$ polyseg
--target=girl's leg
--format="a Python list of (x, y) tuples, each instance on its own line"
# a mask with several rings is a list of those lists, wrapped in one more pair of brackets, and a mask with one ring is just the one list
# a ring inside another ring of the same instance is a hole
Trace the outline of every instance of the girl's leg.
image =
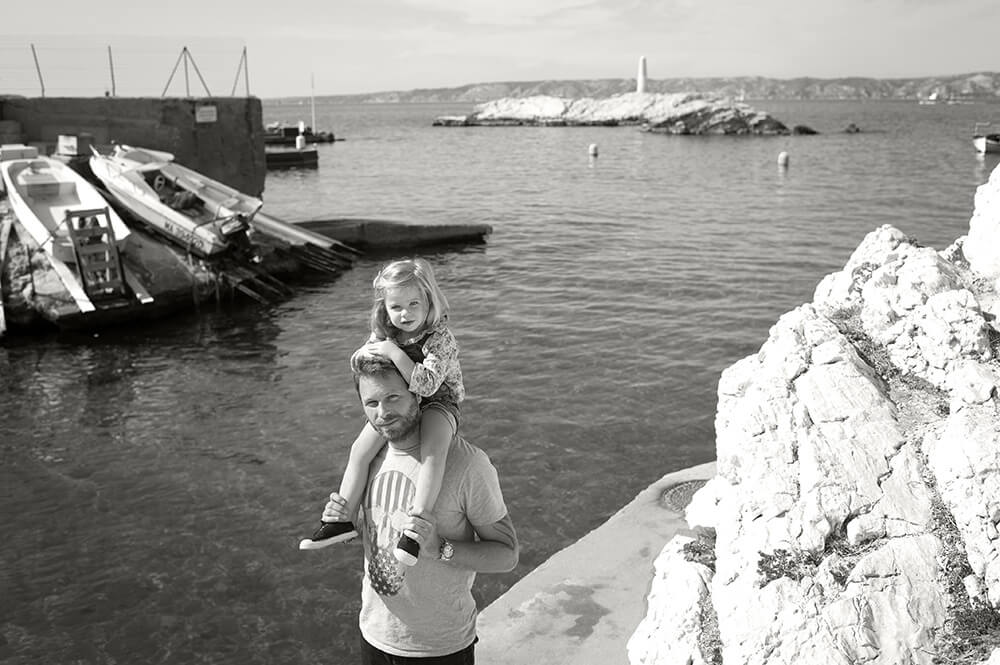
[[(452, 416), (441, 409), (427, 407), (422, 414), (420, 435), (421, 441), (421, 462), (417, 480), (414, 499), (410, 509), (410, 514), (421, 515), (432, 512), (441, 489), (444, 475), (447, 456), (455, 431), (455, 422)], [(419, 545), (408, 536), (402, 535), (394, 553), (398, 560), (408, 565), (415, 565), (419, 552)]]
[(300, 541), (300, 549), (317, 549), (353, 538), (358, 535), (352, 520), (356, 519), (367, 481), (367, 475), (371, 462), (385, 443), (371, 424), (367, 423), (352, 445), (347, 464), (338, 494), (331, 495), (331, 501), (336, 500), (340, 505), (342, 514), (346, 516), (346, 520), (332, 522), (322, 521), (320, 526), (311, 537)]
[(369, 467), (377, 454), (386, 443), (370, 423), (366, 423), (360, 434), (352, 444), (347, 464), (341, 482), (339, 493), (346, 502), (347, 513), (355, 520), (368, 479)]

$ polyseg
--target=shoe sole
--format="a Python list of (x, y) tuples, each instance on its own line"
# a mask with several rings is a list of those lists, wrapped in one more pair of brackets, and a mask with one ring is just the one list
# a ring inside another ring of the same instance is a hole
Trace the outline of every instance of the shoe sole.
[(395, 558), (401, 563), (407, 566), (414, 566), (419, 559), (403, 549), (397, 548), (394, 551)]
[(331, 545), (351, 540), (359, 536), (358, 531), (352, 531), (340, 535), (318, 541), (313, 540), (310, 538), (303, 539), (299, 544), (299, 550), (315, 550), (322, 549)]

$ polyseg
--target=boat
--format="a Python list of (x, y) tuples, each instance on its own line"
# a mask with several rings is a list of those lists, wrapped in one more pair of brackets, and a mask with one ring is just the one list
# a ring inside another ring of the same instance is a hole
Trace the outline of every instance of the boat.
[(978, 153), (987, 154), (991, 154), (1000, 153), (1000, 132), (988, 133), (981, 131), (980, 127), (984, 127), (990, 124), (988, 121), (984, 123), (976, 123), (974, 127), (973, 138), (973, 145)]
[(318, 168), (318, 150), (315, 146), (299, 148), (266, 148), (265, 153), (265, 164), (267, 169), (308, 168)]
[(922, 105), (931, 105), (935, 104), (939, 101), (940, 97), (940, 93), (938, 91), (934, 91), (925, 98), (920, 99), (918, 103)]
[(333, 133), (324, 131), (314, 132), (311, 127), (302, 124), (296, 125), (288, 125), (280, 123), (272, 123), (265, 126), (264, 137), (265, 146), (295, 146), (300, 134), (306, 143), (331, 143), (337, 140)]
[(120, 251), (130, 234), (129, 228), (93, 185), (63, 162), (39, 155), (36, 147), (5, 144), (0, 150), (0, 178), (7, 193), (8, 203), (20, 228), (41, 248), (59, 279), (80, 312), (85, 313), (138, 304), (151, 304), (154, 299), (122, 260)]
[(176, 163), (171, 153), (118, 144), (108, 156), (95, 151), (90, 160), (91, 170), (124, 210), (150, 229), (194, 254), (205, 259), (251, 249), (248, 234), (253, 215), (261, 208), (262, 201)]

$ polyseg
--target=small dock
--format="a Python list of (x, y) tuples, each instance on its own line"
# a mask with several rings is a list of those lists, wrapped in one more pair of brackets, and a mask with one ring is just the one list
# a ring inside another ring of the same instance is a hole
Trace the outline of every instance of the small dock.
[(363, 218), (330, 218), (298, 222), (296, 226), (343, 243), (367, 252), (394, 251), (438, 245), (484, 243), (492, 232), (492, 226), (484, 223), (453, 224), (449, 223), (431, 223)]
[(309, 272), (334, 278), (352, 267), (355, 261), (366, 253), (377, 254), (416, 251), (430, 247), (484, 242), (493, 230), (488, 224), (438, 224), (362, 218), (338, 218), (289, 223), (260, 211), (252, 221), (260, 260), (258, 265), (202, 261), (156, 235), (135, 226), (120, 251), (124, 267), (138, 279), (151, 301), (141, 307), (123, 307), (86, 313), (73, 305), (60, 280), (50, 279), (52, 271), (43, 251), (26, 238), (9, 208), (0, 201), (0, 339), (12, 326), (20, 331), (46, 324), (69, 330), (93, 329), (153, 318), (197, 306), (202, 302), (237, 292), (264, 304), (294, 296), (294, 281)]

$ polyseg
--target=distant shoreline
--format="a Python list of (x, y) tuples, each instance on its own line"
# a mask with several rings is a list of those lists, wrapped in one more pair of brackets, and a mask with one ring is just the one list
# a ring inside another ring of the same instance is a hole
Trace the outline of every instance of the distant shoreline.
[[(782, 79), (758, 77), (721, 77), (648, 79), (646, 91), (659, 93), (692, 92), (711, 93), (726, 97), (760, 100), (925, 100), (935, 95), (940, 104), (948, 100), (963, 101), (1000, 101), (1000, 72), (977, 72), (952, 75), (905, 78), (877, 78), (849, 77), (828, 79), (809, 77)], [(404, 91), (392, 91), (339, 95), (321, 95), (314, 98), (319, 103), (479, 103), (502, 98), (519, 98), (542, 95), (566, 98), (603, 98), (634, 91), (636, 84), (634, 79), (545, 80), (541, 81), (476, 83), (447, 88), (421, 88)], [(264, 102), (273, 105), (308, 103), (310, 95), (263, 98)]]

